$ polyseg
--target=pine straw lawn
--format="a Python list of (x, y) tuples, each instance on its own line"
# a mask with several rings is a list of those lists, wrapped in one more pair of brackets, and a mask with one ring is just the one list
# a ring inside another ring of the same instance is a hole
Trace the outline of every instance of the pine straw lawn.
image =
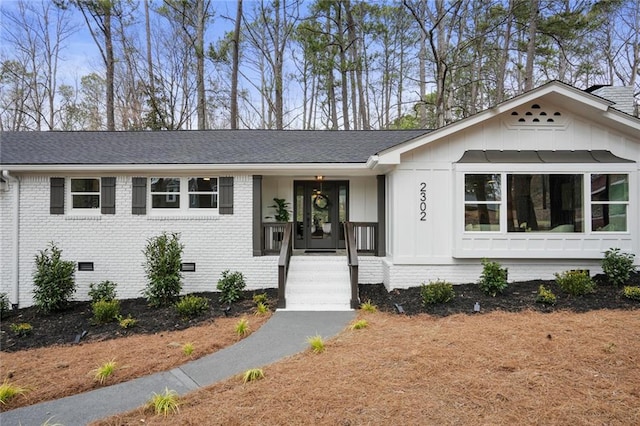
[(406, 317), (386, 313), (358, 314), (370, 324), (365, 330), (347, 330), (328, 342), (325, 353), (317, 354), (308, 351), (264, 368), (265, 379), (245, 384), (236, 377), (182, 397), (179, 413), (164, 418), (142, 409), (101, 421), (97, 425), (203, 425), (330, 424), (334, 425), (385, 424), (596, 424), (621, 425), (640, 424), (640, 311), (599, 310), (585, 313), (495, 312), (477, 315), (457, 315), (441, 318), (424, 315)]
[[(13, 384), (29, 390), (24, 396), (17, 396), (0, 408), (4, 411), (23, 406), (84, 392), (102, 386), (94, 380), (95, 368), (111, 360), (116, 361), (117, 367), (113, 375), (107, 379), (104, 385), (111, 385), (153, 373), (168, 370), (235, 343), (238, 339), (234, 328), (240, 317), (220, 318), (183, 330), (146, 335), (142, 334), (118, 339), (88, 342), (77, 345), (66, 345), (52, 346), (7, 353), (1, 352), (0, 376), (2, 380), (7, 379)], [(248, 319), (251, 330), (257, 330), (270, 316), (254, 316)], [(190, 357), (184, 354), (182, 348), (185, 343), (193, 343), (194, 350)]]

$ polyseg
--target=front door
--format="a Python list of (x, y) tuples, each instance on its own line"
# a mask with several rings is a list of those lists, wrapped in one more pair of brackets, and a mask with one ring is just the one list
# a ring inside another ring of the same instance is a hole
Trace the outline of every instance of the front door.
[(344, 248), (344, 238), (343, 223), (347, 220), (348, 214), (347, 210), (348, 198), (348, 182), (342, 181), (333, 181), (317, 180), (315, 181), (295, 181), (294, 186), (295, 195), (294, 216), (294, 223), (295, 235), (294, 248), (312, 250), (334, 250), (338, 248)]

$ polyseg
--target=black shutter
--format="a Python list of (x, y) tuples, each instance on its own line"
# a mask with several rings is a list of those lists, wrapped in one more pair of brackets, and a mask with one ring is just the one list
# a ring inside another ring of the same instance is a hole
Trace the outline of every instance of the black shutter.
[(115, 189), (116, 177), (101, 177), (101, 214), (115, 214)]
[(132, 215), (146, 215), (147, 193), (147, 178), (141, 177), (133, 177), (132, 180)]
[(233, 177), (219, 177), (219, 214), (233, 214)]
[(59, 178), (52, 177), (50, 180), (50, 214), (55, 215), (59, 215), (64, 214), (64, 197), (65, 199), (64, 188), (65, 178)]

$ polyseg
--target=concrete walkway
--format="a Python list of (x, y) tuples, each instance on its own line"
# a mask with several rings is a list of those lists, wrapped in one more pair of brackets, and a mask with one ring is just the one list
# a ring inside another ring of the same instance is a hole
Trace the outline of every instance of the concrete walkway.
[[(167, 388), (175, 391), (182, 395), (201, 387), (206, 386), (244, 372), (248, 369), (261, 367), (308, 349), (307, 336), (320, 335), (324, 338), (330, 338), (346, 328), (355, 317), (355, 311), (326, 312), (277, 311), (260, 329), (236, 344), (210, 355), (188, 363), (175, 369), (77, 395), (13, 410), (0, 414), (0, 425), (42, 426), (45, 422), (67, 426), (84, 425), (95, 420), (134, 409), (145, 404), (153, 393), (162, 393)], [(153, 354), (148, 361), (153, 362)]]

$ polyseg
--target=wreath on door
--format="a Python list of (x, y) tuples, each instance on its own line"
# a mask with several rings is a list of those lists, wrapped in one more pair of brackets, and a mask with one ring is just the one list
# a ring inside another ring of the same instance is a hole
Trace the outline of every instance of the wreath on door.
[(328, 209), (331, 204), (331, 203), (329, 199), (325, 194), (319, 193), (315, 195), (315, 197), (313, 203), (315, 207), (316, 208), (320, 210), (324, 210)]

